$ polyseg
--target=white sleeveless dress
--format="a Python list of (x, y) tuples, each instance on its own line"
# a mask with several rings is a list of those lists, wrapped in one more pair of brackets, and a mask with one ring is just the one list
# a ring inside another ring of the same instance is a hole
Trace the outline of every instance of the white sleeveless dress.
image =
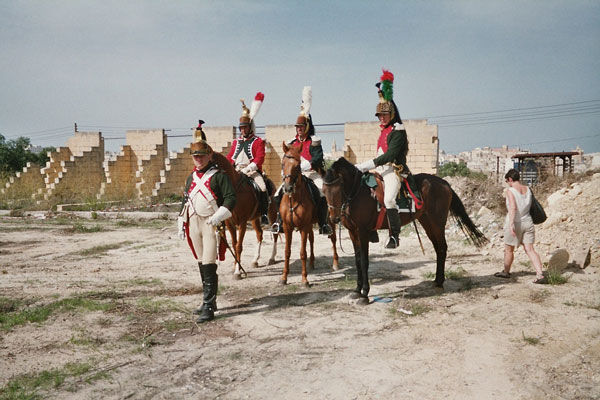
[[(528, 186), (526, 195), (522, 194), (514, 188), (508, 188), (514, 196), (517, 208), (514, 219), (516, 236), (512, 235), (510, 228), (509, 214), (506, 215), (504, 226), (504, 243), (516, 247), (522, 244), (527, 244), (534, 243), (535, 239), (535, 228), (529, 211), (531, 206), (532, 200), (531, 190)], [(508, 197), (507, 196), (506, 200), (507, 210), (509, 205)]]

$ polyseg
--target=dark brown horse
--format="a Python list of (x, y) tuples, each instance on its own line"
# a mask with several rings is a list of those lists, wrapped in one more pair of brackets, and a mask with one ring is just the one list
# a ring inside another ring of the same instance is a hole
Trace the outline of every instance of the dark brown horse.
[[(256, 234), (257, 244), (255, 255), (251, 265), (253, 267), (258, 267), (259, 258), (263, 240), (263, 231), (260, 222), (259, 200), (254, 188), (249, 178), (242, 173), (235, 170), (231, 163), (222, 154), (214, 152), (213, 158), (220, 168), (224, 170), (231, 180), (236, 194), (236, 204), (232, 212), (232, 217), (226, 221), (226, 225), (231, 237), (231, 245), (235, 252), (237, 260), (241, 261), (241, 256), (243, 248), (243, 240), (246, 232), (248, 220), (250, 221)], [(277, 235), (274, 235), (273, 246), (270, 258), (268, 262), (269, 265), (275, 263), (275, 259), (277, 240)], [(270, 203), (268, 216), (270, 221), (275, 221), (276, 213), (273, 201)], [(233, 274), (235, 279), (241, 279), (240, 265), (234, 260), (234, 269)], [(273, 187), (273, 183), (265, 179), (268, 187)]]
[[(330, 217), (335, 223), (341, 221), (348, 230), (354, 247), (357, 272), (357, 286), (352, 297), (359, 298), (361, 303), (368, 304), (368, 295), (370, 288), (368, 276), (369, 234), (375, 229), (378, 216), (377, 201), (371, 195), (371, 189), (362, 182), (363, 174), (351, 163), (344, 158), (340, 158), (329, 169), (325, 177), (323, 189), (328, 202)], [(445, 226), (450, 212), (467, 237), (475, 246), (479, 247), (486, 243), (487, 239), (469, 217), (461, 200), (446, 181), (436, 176), (422, 173), (414, 175), (414, 179), (422, 196), (423, 206), (413, 214), (400, 213), (401, 224), (404, 225), (416, 219), (420, 222), (435, 249), (437, 260), (435, 286), (443, 288), (447, 245), (445, 235)], [(381, 227), (386, 228), (387, 224)]]
[[(284, 141), (283, 146), (284, 155), (282, 159), (283, 185), (283, 194), (280, 204), (280, 210), (286, 242), (285, 247), (285, 259), (283, 272), (280, 280), (280, 284), (287, 284), (287, 279), (289, 272), (289, 258), (290, 260), (293, 229), (297, 229), (301, 235), (300, 255), (302, 266), (302, 283), (308, 287), (306, 259), (307, 260), (306, 243), (308, 238), (310, 245), (309, 269), (314, 270), (314, 239), (313, 224), (317, 223), (318, 210), (311, 197), (308, 185), (301, 173), (300, 146), (294, 146), (288, 147)], [(336, 243), (335, 226), (333, 226), (333, 233), (330, 237), (333, 247), (333, 269), (338, 270), (338, 257), (336, 249)]]

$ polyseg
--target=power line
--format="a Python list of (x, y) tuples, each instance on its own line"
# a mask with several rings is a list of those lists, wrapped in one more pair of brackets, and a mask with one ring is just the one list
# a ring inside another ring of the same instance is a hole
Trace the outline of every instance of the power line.
[[(572, 141), (581, 139), (597, 137), (600, 137), (600, 133), (595, 135), (591, 135), (569, 138), (544, 141), (525, 143), (509, 144), (506, 146), (518, 146), (516, 147), (542, 144), (561, 142)], [(446, 150), (445, 148), (445, 151), (452, 153), (459, 151), (460, 150), (454, 149)]]

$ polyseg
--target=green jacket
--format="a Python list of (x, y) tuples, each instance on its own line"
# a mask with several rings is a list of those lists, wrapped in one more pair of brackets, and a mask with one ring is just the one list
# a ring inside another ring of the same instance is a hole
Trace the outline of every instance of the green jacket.
[[(232, 211), (236, 203), (236, 194), (232, 182), (225, 172), (220, 170), (214, 174), (210, 180), (210, 188), (215, 195), (218, 207), (223, 206)], [(184, 205), (192, 182), (194, 172), (192, 172), (188, 177), (186, 182)], [(208, 169), (215, 164), (209, 164), (203, 171), (209, 170)]]
[(408, 151), (408, 144), (407, 135), (405, 129), (398, 130), (394, 129), (387, 137), (388, 148), (386, 152), (373, 160), (375, 165), (378, 166), (386, 164), (390, 162), (404, 166), (405, 171), (409, 171), (406, 162), (406, 158)]

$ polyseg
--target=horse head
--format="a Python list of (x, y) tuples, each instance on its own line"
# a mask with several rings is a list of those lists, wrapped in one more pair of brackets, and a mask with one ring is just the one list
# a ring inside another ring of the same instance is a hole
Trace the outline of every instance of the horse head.
[(217, 152), (213, 152), (212, 157), (212, 161), (216, 163), (229, 177), (234, 185), (241, 177), (240, 172), (235, 170), (235, 169), (229, 160), (222, 154)]
[(328, 169), (325, 175), (323, 185), (323, 192), (327, 200), (330, 218), (335, 224), (339, 223), (346, 207), (350, 202), (354, 193), (356, 182), (360, 182), (361, 173), (356, 167), (344, 158), (342, 156)]
[(285, 194), (294, 194), (296, 186), (301, 180), (301, 165), (300, 152), (301, 148), (297, 146), (287, 146), (284, 141), (282, 147), (285, 155), (282, 158), (283, 189)]

